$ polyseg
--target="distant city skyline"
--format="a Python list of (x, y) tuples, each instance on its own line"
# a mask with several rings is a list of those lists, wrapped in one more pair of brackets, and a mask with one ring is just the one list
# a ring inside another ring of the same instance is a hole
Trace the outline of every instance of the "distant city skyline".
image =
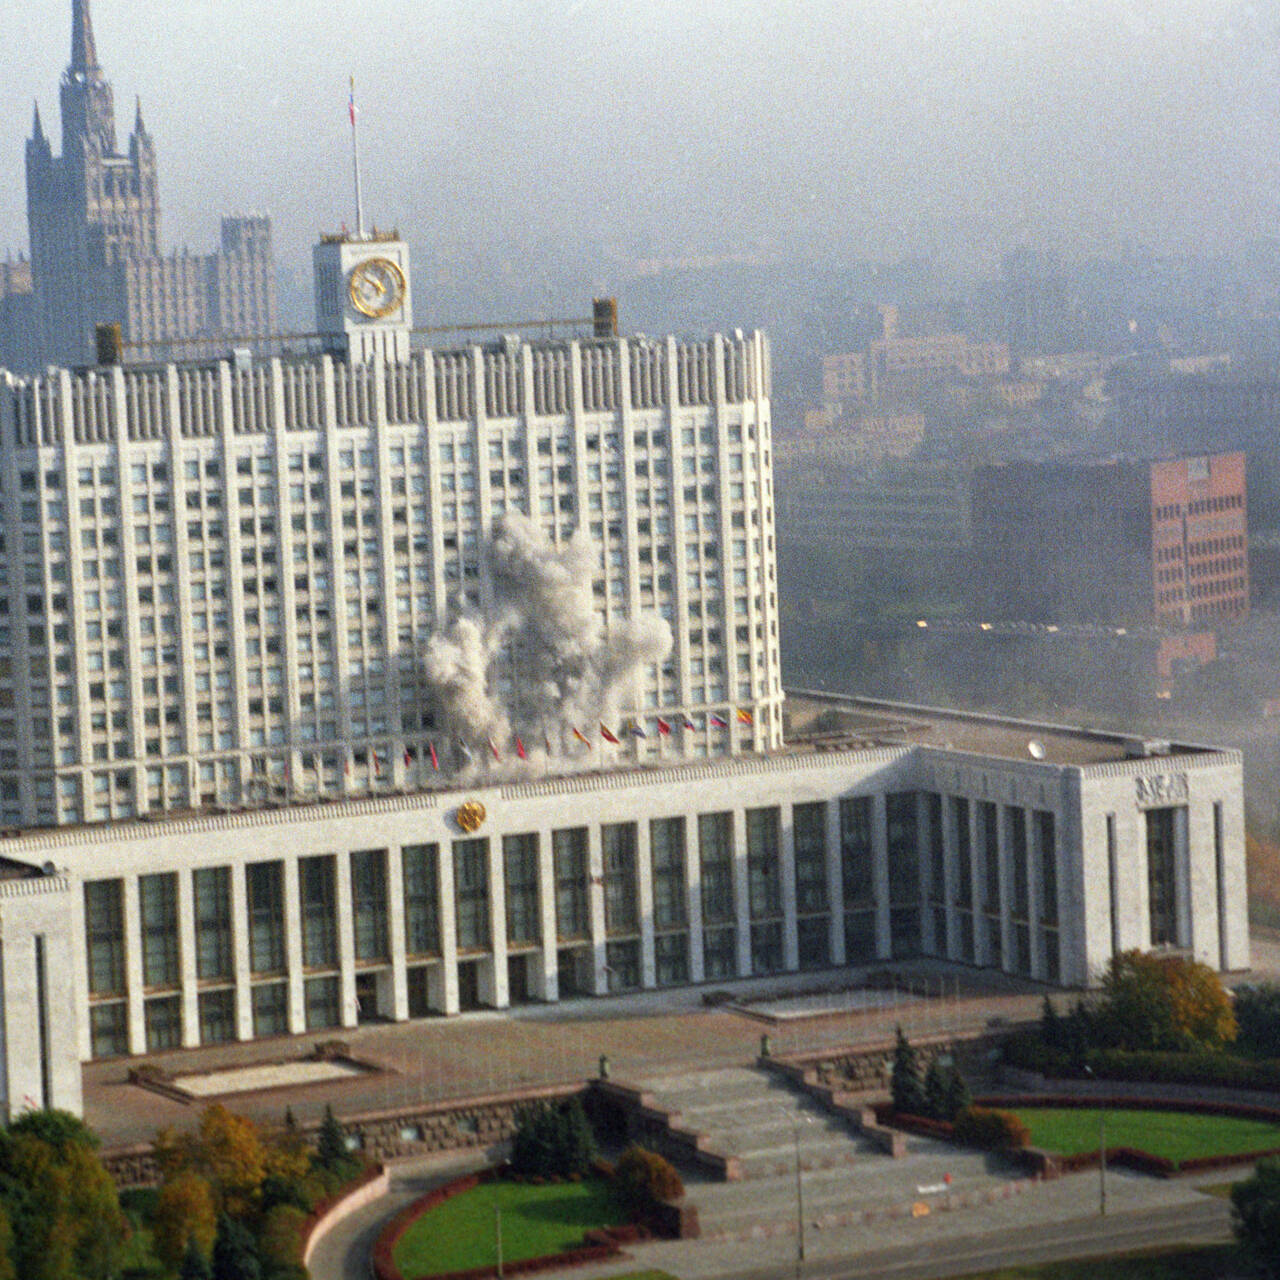
[[(1275, 53), (1280, 13), (1238, 0), (1180, 0), (1176, 3), (975, 0), (946, 6), (929, 0), (786, 3), (489, 3), (458, 14), (431, 0), (411, 27), (391, 4), (289, 0), (273, 24), (234, 3), (97, 0), (98, 48), (124, 110), (139, 95), (160, 157), (166, 222), (176, 243), (206, 244), (224, 208), (271, 213), (282, 267), (298, 269), (317, 231), (352, 221), (346, 76), (356, 74), (369, 214), (431, 248), (458, 244), (499, 254), (521, 245), (581, 243), (641, 256), (750, 250), (846, 259), (920, 253), (967, 261), (1019, 242), (1056, 245), (1069, 253), (1110, 252), (1129, 241), (1169, 253), (1213, 251), (1280, 226)], [(12, 179), (0, 187), (0, 250), (27, 250), (20, 158), (35, 98), (49, 117), (66, 50), (65, 0), (40, 0), (12, 15), (0, 61), (6, 93), (0, 156)]]

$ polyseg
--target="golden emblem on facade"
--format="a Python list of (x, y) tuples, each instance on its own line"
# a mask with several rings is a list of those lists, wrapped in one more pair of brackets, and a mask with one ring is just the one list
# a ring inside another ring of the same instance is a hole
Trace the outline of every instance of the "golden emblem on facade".
[(486, 810), (481, 802), (474, 800), (469, 800), (460, 805), (455, 816), (458, 826), (465, 832), (469, 834), (478, 830), (486, 819)]

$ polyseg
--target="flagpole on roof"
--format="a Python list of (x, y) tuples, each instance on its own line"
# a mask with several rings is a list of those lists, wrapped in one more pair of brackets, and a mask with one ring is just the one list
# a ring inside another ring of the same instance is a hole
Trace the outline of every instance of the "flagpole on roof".
[(356, 209), (356, 239), (364, 239), (363, 207), (361, 173), (358, 145), (357, 116), (354, 95), (354, 75), (350, 76), (349, 113), (352, 137), (354, 186)]

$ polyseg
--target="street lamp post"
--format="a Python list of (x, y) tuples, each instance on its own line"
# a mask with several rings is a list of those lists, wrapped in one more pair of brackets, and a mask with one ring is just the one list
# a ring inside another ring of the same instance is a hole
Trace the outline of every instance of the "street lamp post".
[(800, 1276), (805, 1257), (805, 1232), (802, 1170), (800, 1148), (800, 1118), (794, 1118), (792, 1123), (795, 1163), (797, 1214), (797, 1252), (796, 1275)]

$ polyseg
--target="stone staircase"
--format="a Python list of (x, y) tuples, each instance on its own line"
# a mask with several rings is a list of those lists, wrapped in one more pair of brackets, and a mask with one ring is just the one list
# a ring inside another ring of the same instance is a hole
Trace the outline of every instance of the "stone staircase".
[[(1001, 1187), (1019, 1176), (1011, 1170), (994, 1167), (981, 1155), (960, 1152), (948, 1143), (911, 1136), (906, 1158), (891, 1159), (870, 1142), (774, 1074), (746, 1068), (727, 1068), (639, 1082), (659, 1106), (680, 1112), (682, 1126), (705, 1135), (712, 1150), (738, 1158), (743, 1180), (725, 1183), (685, 1174), (689, 1197), (698, 1207), (704, 1238), (742, 1239), (794, 1232), (802, 1199), (805, 1222), (811, 1227), (847, 1225), (881, 1213), (909, 1212), (911, 1203), (923, 1199), (939, 1204), (945, 1199), (1002, 1194)], [(952, 1182), (942, 1191), (948, 1173)]]

